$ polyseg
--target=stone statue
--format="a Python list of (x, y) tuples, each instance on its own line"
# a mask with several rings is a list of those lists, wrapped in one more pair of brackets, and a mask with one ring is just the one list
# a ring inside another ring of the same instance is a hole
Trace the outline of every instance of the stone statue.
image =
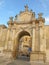
[(38, 15), (40, 19), (42, 17), (43, 13), (40, 13)]
[(13, 17), (11, 17), (13, 16), (9, 17), (10, 21), (13, 21)]
[(25, 11), (28, 11), (28, 5), (25, 6)]

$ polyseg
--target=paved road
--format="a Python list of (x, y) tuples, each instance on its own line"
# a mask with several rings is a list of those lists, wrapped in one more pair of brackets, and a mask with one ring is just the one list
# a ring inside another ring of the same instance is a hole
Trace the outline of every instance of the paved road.
[(30, 62), (25, 61), (21, 60), (14, 60), (14, 61), (7, 64), (8, 65), (30, 65)]
[(31, 63), (27, 61), (19, 60), (13, 60), (13, 61), (6, 63), (0, 65), (49, 65), (49, 63), (45, 63), (39, 62), (31, 62)]
[(26, 61), (22, 59), (13, 60), (6, 57), (0, 56), (0, 65), (49, 65), (49, 63), (37, 62), (32, 62)]

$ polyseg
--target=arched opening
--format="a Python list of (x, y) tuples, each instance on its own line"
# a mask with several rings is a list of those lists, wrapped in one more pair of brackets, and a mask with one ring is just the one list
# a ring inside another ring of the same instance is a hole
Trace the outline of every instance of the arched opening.
[(19, 33), (18, 36), (18, 57), (21, 57), (19, 56), (24, 57), (30, 58), (28, 57), (30, 57), (31, 47), (31, 37), (30, 33), (27, 32), (27, 31), (23, 31)]

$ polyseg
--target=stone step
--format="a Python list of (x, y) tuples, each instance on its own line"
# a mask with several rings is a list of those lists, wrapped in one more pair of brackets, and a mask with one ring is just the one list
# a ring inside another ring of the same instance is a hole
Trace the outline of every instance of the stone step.
[(27, 61), (31, 60), (30, 59), (30, 57), (22, 56), (18, 56), (19, 57), (16, 59)]
[(30, 65), (30, 62), (25, 61), (21, 60), (16, 60), (12, 61), (13, 62), (6, 64), (9, 65)]
[(31, 65), (49, 65), (49, 63), (39, 62), (30, 62)]
[(33, 62), (20, 60), (15, 60), (11, 62), (6, 65), (49, 65), (49, 63), (37, 62)]
[(45, 63), (38, 61), (40, 62), (36, 61), (34, 62), (26, 61), (18, 59), (19, 60), (15, 59), (17, 60), (10, 60), (12, 61), (8, 60), (7, 62), (2, 62), (2, 64), (0, 62), (0, 65), (45, 65), (49, 65), (49, 63)]

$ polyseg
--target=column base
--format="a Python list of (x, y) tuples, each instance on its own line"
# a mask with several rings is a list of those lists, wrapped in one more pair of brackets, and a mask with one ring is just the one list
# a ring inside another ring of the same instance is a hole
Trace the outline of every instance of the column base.
[(30, 61), (40, 61), (45, 62), (46, 58), (46, 56), (45, 52), (37, 51), (33, 51), (32, 53), (31, 51), (30, 57)]
[(16, 59), (18, 56), (18, 51), (13, 51), (12, 54), (13, 59)]

